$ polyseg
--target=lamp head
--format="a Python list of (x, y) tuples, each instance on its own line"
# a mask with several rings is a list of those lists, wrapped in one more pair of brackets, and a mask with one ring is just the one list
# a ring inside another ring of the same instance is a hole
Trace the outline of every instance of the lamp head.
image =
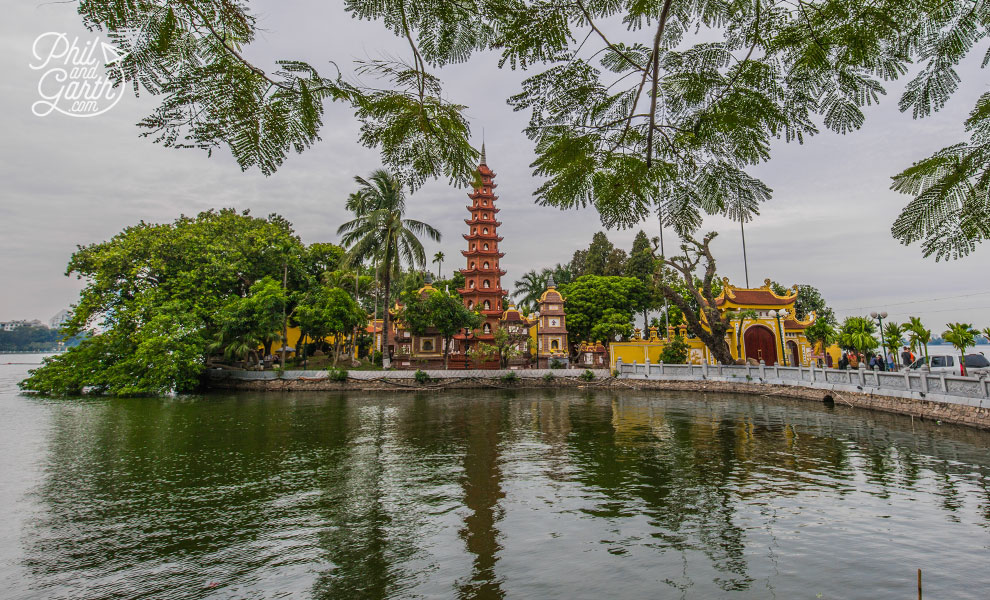
[(875, 319), (878, 317), (878, 313), (875, 311), (870, 313), (870, 316)]
[(881, 318), (886, 318), (888, 317), (888, 313), (886, 312), (881, 312), (880, 315)]

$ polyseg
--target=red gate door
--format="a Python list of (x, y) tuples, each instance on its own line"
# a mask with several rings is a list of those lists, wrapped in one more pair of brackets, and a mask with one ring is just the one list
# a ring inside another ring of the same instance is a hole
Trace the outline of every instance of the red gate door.
[(774, 333), (767, 327), (760, 325), (752, 325), (744, 332), (745, 353), (747, 359), (752, 358), (758, 361), (763, 360), (767, 366), (774, 366), (777, 362), (776, 343), (774, 337)]

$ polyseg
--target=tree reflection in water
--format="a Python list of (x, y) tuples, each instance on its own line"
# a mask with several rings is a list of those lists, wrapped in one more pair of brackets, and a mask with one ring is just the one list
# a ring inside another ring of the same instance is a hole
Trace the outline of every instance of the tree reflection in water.
[[(986, 562), (990, 526), (990, 435), (887, 415), (746, 396), (522, 391), (515, 395), (472, 391), (466, 394), (412, 395), (245, 394), (194, 399), (51, 403), (51, 423), (32, 504), (36, 519), (20, 534), (31, 597), (117, 598), (294, 596), (333, 599), (425, 596), (484, 600), (548, 595), (577, 598), (611, 593), (628, 596), (743, 597), (855, 596), (864, 583), (900, 581), (904, 563), (915, 568), (937, 558), (943, 579), (931, 581), (933, 597), (964, 597), (988, 579), (976, 566)], [(903, 596), (892, 582), (869, 591), (877, 599)], [(834, 567), (848, 574), (841, 582), (821, 575)], [(885, 552), (897, 540), (898, 552)]]

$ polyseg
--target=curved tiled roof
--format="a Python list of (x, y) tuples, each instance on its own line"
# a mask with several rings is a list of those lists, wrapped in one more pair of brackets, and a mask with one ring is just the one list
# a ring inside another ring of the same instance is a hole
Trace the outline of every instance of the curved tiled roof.
[(793, 293), (783, 296), (777, 295), (770, 287), (771, 281), (767, 278), (761, 288), (737, 288), (728, 283), (728, 279), (724, 277), (722, 294), (716, 300), (716, 306), (722, 306), (728, 301), (740, 305), (779, 306), (786, 306), (794, 303), (797, 297), (797, 290), (792, 287)]

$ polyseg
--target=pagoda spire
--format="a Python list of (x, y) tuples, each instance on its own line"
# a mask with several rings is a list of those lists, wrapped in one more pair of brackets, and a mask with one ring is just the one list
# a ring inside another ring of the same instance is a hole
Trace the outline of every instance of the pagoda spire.
[(483, 141), (481, 151), (480, 161), (479, 165), (487, 165), (486, 160), (486, 156), (485, 143), (483, 139)]

